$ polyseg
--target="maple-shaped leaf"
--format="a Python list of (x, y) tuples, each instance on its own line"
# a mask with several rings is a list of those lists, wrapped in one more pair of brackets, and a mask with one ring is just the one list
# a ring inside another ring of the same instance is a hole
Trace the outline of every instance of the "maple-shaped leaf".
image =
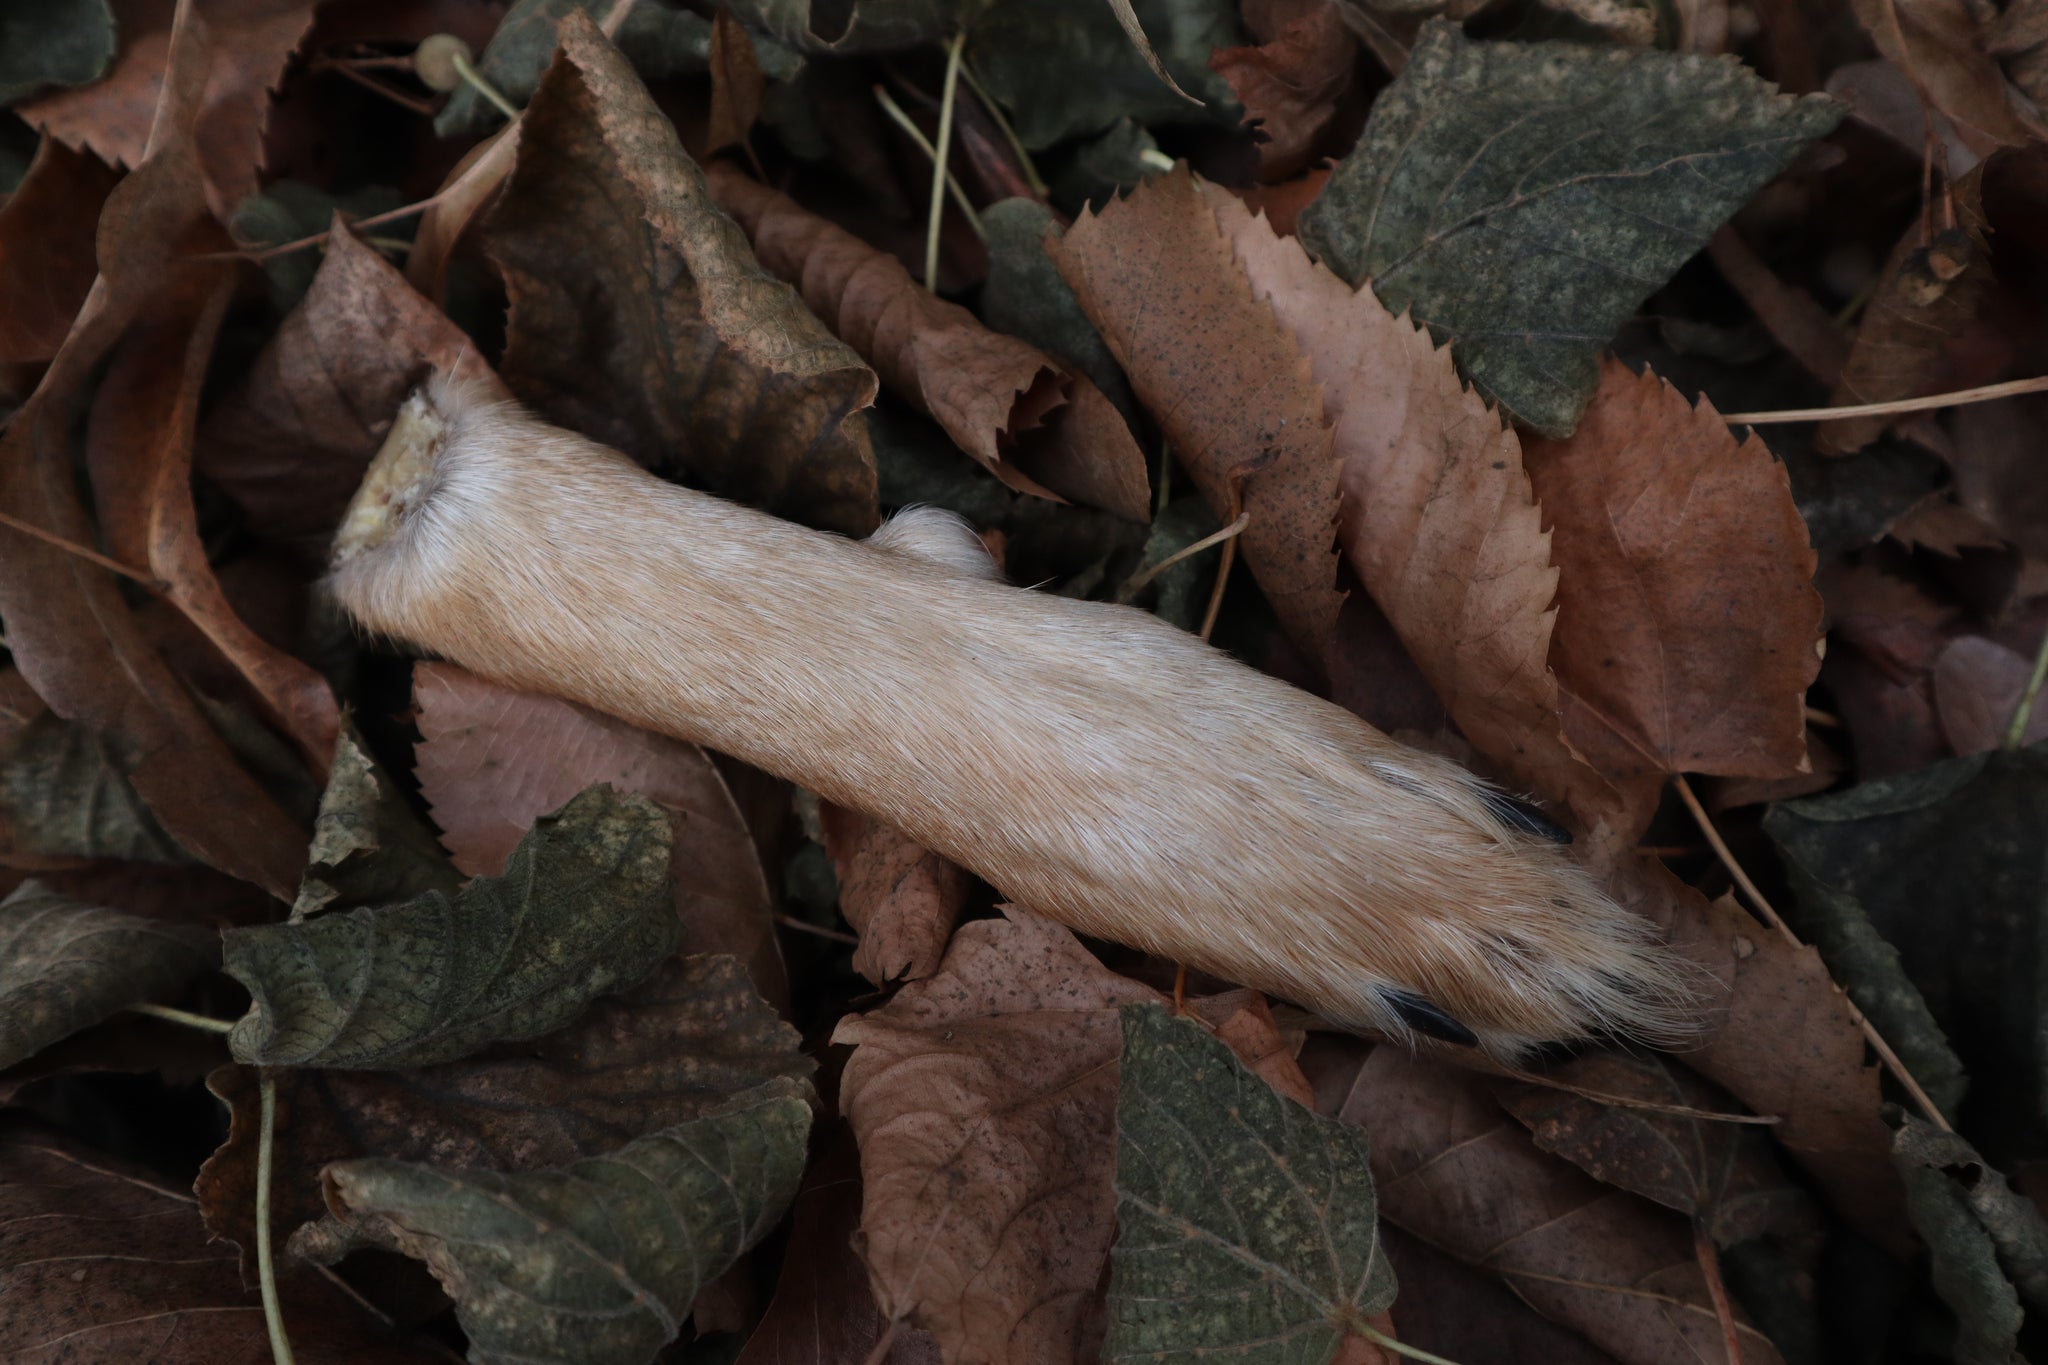
[(329, 1208), (360, 1237), (424, 1260), (453, 1299), (476, 1360), (546, 1359), (577, 1365), (638, 1365), (675, 1338), (699, 1291), (778, 1224), (801, 1179), (812, 1112), (803, 1086), (792, 1080), (766, 1082), (697, 1118), (559, 1169), (512, 1174), (373, 1159), (336, 1163), (323, 1176)]
[(855, 1045), (842, 1080), (842, 1107), (860, 1142), (864, 1197), (861, 1227), (875, 1298), (887, 1320), (907, 1320), (932, 1332), (950, 1358), (1084, 1359), (1101, 1329), (1094, 1293), (1114, 1234), (1115, 1097), (1120, 1005), (1158, 998), (1150, 989), (1104, 969), (1066, 929), (1012, 906), (1006, 920), (975, 921), (958, 931), (937, 975), (905, 987), (883, 1008), (841, 1020), (832, 1040)]
[(1355, 1127), (1314, 1113), (1277, 1093), (1196, 1021), (1173, 1018), (1159, 1005), (1141, 1004), (1122, 1009), (1117, 1174), (1119, 1236), (1113, 1252), (1107, 1361), (1195, 1361), (1221, 1356), (1267, 1365), (1330, 1360), (1343, 1337), (1394, 1302), (1397, 1285), (1381, 1244), (1366, 1136)]
[(1319, 660), (1339, 611), (1335, 539), (1339, 476), (1320, 395), (1301, 347), (1254, 295), (1198, 186), (1185, 168), (1149, 182), (1096, 213), (1084, 213), (1049, 253), (1218, 517), (1236, 515), (1239, 488), (1248, 521), (1239, 540), (1245, 562), (1298, 648)]
[(1812, 583), (1817, 561), (1783, 467), (1754, 433), (1738, 443), (1708, 402), (1690, 403), (1666, 381), (1609, 359), (1580, 428), (1564, 441), (1536, 439), (1525, 447), (1526, 464), (1551, 531), (1552, 552), (1560, 571), (1557, 622), (1549, 655), (1563, 696), (1565, 738), (1620, 792), (1627, 812), (1615, 822), (1629, 837), (1646, 829), (1668, 776), (1688, 772), (1767, 778), (1808, 772), (1804, 696), (1821, 668), (1822, 602)]
[(250, 990), (253, 1006), (230, 1034), (230, 1050), (245, 1064), (391, 1069), (452, 1060), (497, 1040), (533, 1037), (565, 1025), (597, 996), (626, 989), (652, 972), (676, 945), (681, 931), (668, 890), (671, 818), (652, 803), (594, 787), (541, 821), (515, 852), (503, 878), (478, 880), (452, 895), (435, 890), (399, 904), (320, 915), (305, 921), (230, 930), (224, 936), (224, 967)]
[(10, 1067), (48, 1046), (127, 1007), (171, 995), (219, 963), (215, 935), (207, 928), (149, 919), (75, 901), (30, 880), (0, 902), (0, 1067)]
[(1346, 281), (1372, 285), (1393, 311), (1409, 311), (1452, 351), (1478, 386), (1518, 418), (1549, 435), (1568, 435), (1597, 382), (1595, 356), (1642, 300), (1660, 287), (1756, 189), (1784, 169), (1806, 143), (1833, 128), (1844, 109), (1830, 99), (1782, 97), (1734, 59), (1565, 44), (1468, 41), (1454, 24), (1436, 19), (1425, 26), (1398, 80), (1376, 98), (1364, 136), (1299, 222), (1303, 241)]
[(540, 84), (519, 129), (517, 166), (488, 221), (487, 246), (504, 275), (510, 308), (502, 374), (519, 397), (550, 420), (624, 451), (650, 466), (681, 470), (710, 491), (815, 525), (861, 535), (878, 521), (873, 455), (860, 412), (877, 391), (874, 373), (808, 311), (793, 290), (757, 265), (742, 233), (712, 202), (703, 176), (634, 69), (585, 11), (575, 10), (559, 23), (561, 53)]

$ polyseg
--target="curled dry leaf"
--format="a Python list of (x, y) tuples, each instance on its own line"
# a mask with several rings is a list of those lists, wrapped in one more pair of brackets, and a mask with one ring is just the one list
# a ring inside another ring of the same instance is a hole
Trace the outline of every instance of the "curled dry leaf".
[(291, 918), (296, 921), (324, 912), (390, 904), (435, 891), (454, 893), (462, 880), (389, 777), (364, 750), (352, 726), (343, 730), (316, 817), (305, 871)]
[[(1661, 1365), (1674, 1360), (1727, 1361), (1718, 1320), (1685, 1221), (1628, 1193), (1604, 1187), (1567, 1162), (1538, 1150), (1528, 1134), (1493, 1103), (1484, 1078), (1382, 1045), (1367, 1058), (1340, 1110), (1341, 1117), (1364, 1126), (1372, 1137), (1371, 1161), (1382, 1212), (1390, 1221), (1465, 1262), (1503, 1276), (1513, 1290), (1547, 1316), (1570, 1326), (1599, 1348), (1629, 1365)], [(1768, 1339), (1745, 1322), (1739, 1324), (1744, 1365), (1775, 1365), (1782, 1360)]]
[(859, 410), (872, 403), (876, 380), (857, 355), (831, 336), (788, 287), (758, 266), (738, 229), (714, 206), (704, 178), (640, 79), (587, 13), (577, 9), (559, 23), (561, 50), (522, 119), (516, 169), (487, 225), (487, 246), (503, 272), (510, 304), (503, 376), (520, 398), (553, 421), (624, 451), (649, 466), (680, 468), (709, 490), (809, 524), (853, 534), (871, 532), (878, 518), (873, 454)]
[(1324, 655), (1342, 598), (1335, 586), (1338, 473), (1322, 402), (1305, 356), (1250, 289), (1194, 178), (1183, 167), (1082, 218), (1048, 251), (1210, 505), (1222, 518), (1233, 514), (1238, 484), (1249, 521), (1240, 539), (1244, 560), (1298, 648), (1317, 661)]
[[(255, 189), (272, 94), (298, 44), (313, 24), (315, 0), (188, 0), (187, 11), (205, 29), (207, 53), (202, 102), (196, 107), (193, 136), (207, 199), (216, 216), (223, 218)], [(179, 56), (173, 4), (158, 0), (128, 0), (119, 6), (120, 49), (110, 70), (95, 83), (42, 96), (17, 106), (17, 112), (32, 125), (69, 144), (89, 148), (105, 161), (131, 168), (139, 164), (149, 149), (158, 95)]]
[(173, 994), (218, 963), (216, 936), (210, 929), (143, 918), (71, 900), (29, 880), (0, 903), (0, 1067), (11, 1067), (64, 1038), (108, 1018), (125, 1007)]
[(224, 969), (250, 989), (252, 1006), (229, 1036), (230, 1050), (244, 1064), (395, 1069), (452, 1060), (498, 1040), (536, 1037), (567, 1024), (595, 997), (627, 989), (652, 972), (675, 947), (681, 931), (667, 889), (671, 818), (651, 803), (597, 786), (537, 823), (500, 878), (479, 879), (451, 896), (437, 889), (400, 904), (325, 914), (303, 921), (229, 930), (223, 937)]
[[(371, 1156), (429, 1163), (447, 1169), (534, 1170), (608, 1152), (649, 1132), (698, 1118), (727, 1099), (777, 1075), (806, 1081), (814, 1066), (800, 1051), (798, 1035), (758, 996), (740, 963), (724, 956), (671, 957), (647, 981), (619, 996), (596, 1001), (568, 1027), (537, 1039), (491, 1047), (472, 1057), (395, 1074), (310, 1068), (276, 1073), (278, 1105), (272, 1202), (274, 1235), (324, 1261), (346, 1250), (346, 1234), (332, 1225), (298, 1230), (324, 1216), (317, 1173), (330, 1162)], [(229, 1138), (208, 1160), (195, 1186), (210, 1231), (240, 1244), (252, 1273), (255, 1181), (259, 1119), (257, 1069), (232, 1065), (217, 1069), (207, 1082), (233, 1116)]]
[(948, 860), (923, 848), (897, 829), (844, 807), (820, 802), (826, 849), (833, 861), (840, 888), (840, 911), (861, 937), (853, 959), (854, 968), (876, 985), (928, 977), (938, 970), (947, 943), (973, 883), (972, 875)]
[(1352, 86), (1358, 46), (1336, 3), (1321, 3), (1290, 20), (1275, 38), (1260, 45), (1217, 49), (1209, 59), (1210, 67), (1225, 79), (1244, 108), (1245, 121), (1256, 125), (1265, 140), (1257, 146), (1261, 180), (1282, 181), (1306, 168), (1319, 137), (1338, 114), (1339, 102)]
[(390, 263), (337, 222), (313, 285), (258, 356), (238, 388), (218, 405), (199, 430), (197, 470), (240, 504), (254, 533), (290, 543), (324, 559), (327, 542), (407, 391), (428, 368), (504, 392), (468, 337), (413, 289)]
[(862, 1230), (875, 1298), (887, 1320), (908, 1320), (931, 1331), (948, 1357), (1017, 1361), (1081, 1358), (1103, 1330), (1097, 1288), (1115, 1230), (1113, 1174), (1120, 1005), (1158, 999), (1148, 988), (1104, 970), (1062, 927), (1013, 907), (1007, 920), (976, 921), (957, 932), (938, 976), (906, 986), (885, 1008), (841, 1021), (832, 1041), (856, 1046), (843, 1075), (841, 1104), (860, 1142), (864, 1192)]
[(1524, 789), (1570, 804), (1588, 825), (1614, 800), (1605, 783), (1567, 746), (1560, 726), (1558, 685), (1549, 667), (1558, 576), (1517, 440), (1494, 409), (1460, 380), (1450, 354), (1407, 318), (1391, 315), (1369, 287), (1355, 290), (1219, 188), (1204, 191), (1253, 289), (1307, 355), (1331, 422), (1343, 496), (1339, 535), (1346, 557), (1469, 742)]
[(119, 178), (118, 173), (89, 152), (76, 151), (54, 138), (44, 138), (24, 180), (0, 203), (0, 364), (45, 362), (56, 354), (95, 277), (94, 230), (104, 202)]
[[(208, 718), (141, 629), (110, 573), (54, 546), (10, 530), (0, 532), (10, 573), (0, 577), (0, 614), (17, 667), (57, 714), (107, 735), (132, 785), (168, 833), (194, 856), (289, 900), (306, 846), (304, 832), (236, 761)], [(212, 269), (201, 262), (174, 267), (171, 260), (207, 212), (199, 197), (192, 131), (211, 62), (210, 40), (199, 24), (174, 29), (164, 81), (158, 145), (107, 199), (98, 234), (100, 278), (40, 385), (0, 435), (0, 509), (82, 546), (97, 538), (76, 495), (71, 435), (73, 407), (127, 327), (172, 276)]]
[(1565, 738), (1621, 793), (1626, 811), (1617, 822), (1624, 838), (1646, 829), (1668, 775), (1687, 772), (1782, 778), (1808, 771), (1803, 700), (1820, 667), (1822, 602), (1812, 583), (1817, 562), (1783, 468), (1755, 434), (1739, 444), (1704, 399), (1696, 407), (1654, 373), (1637, 374), (1610, 357), (1577, 432), (1563, 441), (1534, 440), (1526, 447), (1527, 466), (1552, 531), (1552, 550), (1560, 571), (1559, 610), (1550, 656), (1564, 699)]
[(763, 264), (801, 289), (805, 302), (874, 367), (891, 390), (936, 420), (960, 447), (1016, 491), (1072, 499), (1140, 522), (1149, 518), (1148, 477), (1142, 453), (1112, 405), (1089, 380), (1019, 339), (988, 330), (973, 314), (922, 289), (898, 260), (729, 166), (715, 163), (707, 173), (718, 204), (744, 226)]
[(414, 669), (414, 701), (423, 742), (416, 749), (416, 777), (456, 867), (469, 875), (497, 876), (534, 821), (591, 785), (603, 783), (683, 813), (671, 857), (671, 874), (686, 952), (729, 953), (745, 963), (766, 996), (775, 1003), (788, 1002), (788, 978), (774, 932), (770, 888), (742, 814), (718, 769), (703, 750), (560, 699), (504, 688), (446, 663), (422, 663)]

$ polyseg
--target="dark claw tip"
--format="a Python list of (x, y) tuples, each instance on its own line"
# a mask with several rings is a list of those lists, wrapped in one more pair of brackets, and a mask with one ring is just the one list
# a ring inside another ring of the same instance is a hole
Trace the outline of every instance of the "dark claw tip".
[(1470, 1029), (1419, 995), (1404, 991), (1382, 990), (1382, 996), (1409, 1026), (1423, 1034), (1447, 1042), (1464, 1046), (1478, 1046), (1479, 1039)]
[(1504, 823), (1520, 832), (1560, 844), (1571, 844), (1573, 840), (1570, 832), (1552, 821), (1531, 805), (1503, 792), (1487, 791), (1483, 796), (1490, 810)]

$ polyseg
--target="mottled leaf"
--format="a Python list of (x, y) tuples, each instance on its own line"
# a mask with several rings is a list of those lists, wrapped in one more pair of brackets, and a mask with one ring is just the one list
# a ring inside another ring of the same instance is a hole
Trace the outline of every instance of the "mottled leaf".
[(212, 930), (145, 918), (74, 901), (30, 880), (0, 902), (0, 1067), (12, 1066), (73, 1033), (108, 1018), (127, 1006), (171, 996), (219, 961)]
[(1277, 1093), (1196, 1022), (1174, 1019), (1158, 1005), (1124, 1007), (1116, 1182), (1120, 1233), (1112, 1256), (1108, 1361), (1196, 1361), (1216, 1356), (1275, 1365), (1329, 1360), (1346, 1331), (1386, 1309), (1397, 1289), (1381, 1245), (1367, 1141), (1359, 1129), (1315, 1114)]
[(1518, 418), (1550, 435), (1568, 435), (1596, 383), (1595, 354), (1633, 312), (1757, 189), (1841, 117), (1832, 100), (1783, 98), (1732, 59), (1549, 43), (1472, 42), (1441, 20), (1426, 25), (1399, 79), (1376, 99), (1365, 135), (1300, 221), (1302, 240), (1345, 280), (1372, 285), (1393, 312), (1408, 310), (1455, 354), (1471, 379)]
[(1948, 1345), (1948, 1357), (1958, 1365), (2010, 1365), (2018, 1356), (2018, 1335), (2024, 1316), (2017, 1292), (1999, 1264), (1996, 1243), (1972, 1212), (1961, 1181), (1952, 1179), (1938, 1160), (1932, 1162), (1917, 1131), (1928, 1126), (1913, 1116), (1903, 1117), (1893, 1155), (1905, 1184), (1909, 1217), (1929, 1251), (1929, 1271), (1934, 1290), (1955, 1316), (1955, 1337)]
[(594, 787), (541, 821), (516, 850), (503, 878), (479, 879), (452, 896), (437, 890), (398, 905), (322, 915), (308, 921), (231, 930), (224, 935), (225, 968), (252, 992), (252, 1007), (230, 1036), (231, 1051), (244, 1064), (391, 1069), (451, 1060), (498, 1040), (534, 1037), (568, 1024), (597, 996), (624, 990), (648, 975), (675, 946), (681, 931), (667, 890), (671, 819), (651, 802)]
[(519, 396), (542, 415), (660, 468), (679, 469), (713, 492), (828, 529), (862, 535), (877, 524), (873, 455), (859, 410), (871, 404), (878, 383), (872, 371), (805, 308), (795, 291), (758, 266), (741, 231), (712, 204), (703, 175), (628, 62), (581, 10), (560, 22), (562, 52), (537, 91), (521, 126), (517, 166), (488, 224), (487, 246), (504, 273), (510, 305), (503, 375)]
[(532, 1360), (618, 1365), (647, 1361), (677, 1335), (697, 1292), (776, 1225), (799, 1187), (812, 1113), (803, 1086), (783, 1079), (765, 1083), (699, 1118), (558, 1170), (509, 1175), (493, 1171), (452, 1172), (431, 1166), (375, 1158), (330, 1165), (323, 1177), (330, 1209), (364, 1237), (425, 1261), (453, 1299), (475, 1361)]
[(328, 785), (322, 797), (304, 875), (291, 917), (298, 920), (317, 913), (409, 900), (436, 891), (452, 894), (464, 879), (442, 854), (431, 832), (419, 821), (389, 778), (362, 747), (353, 727), (345, 727), (338, 740)]
[(6, 736), (0, 755), (0, 837), (8, 856), (107, 858), (160, 863), (186, 862), (188, 856), (163, 830), (122, 770), (104, 735), (87, 725), (64, 720), (44, 706), (17, 672), (8, 669), (0, 680), (0, 736)]
[(105, 71), (116, 50), (115, 17), (107, 0), (36, 0), (26, 4), (12, 4), (0, 13), (0, 106), (7, 105), (46, 86), (79, 86), (95, 80)]

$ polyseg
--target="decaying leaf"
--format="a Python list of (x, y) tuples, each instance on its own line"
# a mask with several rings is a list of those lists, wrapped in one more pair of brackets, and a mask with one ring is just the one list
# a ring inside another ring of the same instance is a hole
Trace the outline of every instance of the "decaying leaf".
[(1609, 359), (1580, 428), (1564, 441), (1535, 440), (1526, 449), (1530, 477), (1552, 530), (1552, 550), (1560, 571), (1558, 616), (1550, 657), (1563, 696), (1565, 736), (1623, 795), (1625, 838), (1646, 828), (1668, 775), (1687, 772), (1758, 777), (1787, 777), (1807, 771), (1804, 695), (1819, 671), (1823, 603), (1812, 585), (1816, 561), (1783, 468), (1755, 435), (1738, 444), (1709, 403), (1690, 404), (1667, 382)]
[(0, 847), (0, 861), (23, 867), (48, 858), (107, 858), (156, 863), (186, 862), (186, 854), (166, 835), (124, 774), (105, 736), (86, 725), (65, 721), (50, 710), (14, 669), (0, 673)]
[(814, 0), (729, 0), (732, 12), (801, 50), (847, 53), (889, 51), (913, 46), (944, 36), (954, 21), (961, 0), (860, 0), (853, 4), (823, 4), (823, 14), (814, 14)]
[(29, 880), (0, 903), (0, 1067), (11, 1067), (50, 1045), (133, 1004), (156, 1001), (181, 989), (218, 962), (214, 932), (202, 927), (148, 919), (74, 901)]
[(1902, 1116), (1893, 1143), (1894, 1159), (1903, 1167), (1941, 1173), (1996, 1248), (2000, 1268), (2030, 1308), (2038, 1312), (2048, 1308), (2048, 1224), (2039, 1208), (1960, 1136), (1911, 1116)]
[(323, 1175), (329, 1208), (360, 1236), (425, 1261), (456, 1303), (457, 1316), (478, 1359), (534, 1358), (605, 1365), (648, 1361), (678, 1333), (697, 1292), (779, 1222), (799, 1184), (812, 1112), (799, 1083), (767, 1082), (694, 1119), (561, 1169), (508, 1175), (492, 1171), (453, 1172), (434, 1166), (374, 1158), (331, 1165)]
[(1354, 284), (1370, 283), (1392, 311), (1409, 311), (1452, 351), (1477, 385), (1518, 419), (1553, 437), (1569, 434), (1598, 382), (1594, 357), (1643, 299), (1664, 283), (1752, 193), (1841, 117), (1841, 108), (1828, 99), (1785, 99), (1732, 60), (1640, 50), (1465, 40), (1454, 24), (1435, 19), (1425, 26), (1398, 81), (1375, 100), (1365, 135), (1300, 222), (1303, 240), (1336, 273)]
[(639, 795), (682, 815), (671, 854), (671, 876), (686, 952), (733, 954), (744, 962), (770, 1001), (787, 1001), (787, 976), (774, 932), (770, 889), (745, 821), (721, 773), (703, 750), (557, 698), (510, 690), (447, 664), (429, 663), (414, 668), (414, 701), (423, 741), (416, 750), (416, 776), (456, 867), (469, 875), (496, 876), (535, 820), (595, 783)]
[(336, 747), (330, 778), (317, 815), (306, 869), (292, 916), (297, 921), (318, 913), (404, 901), (435, 891), (452, 895), (462, 880), (380, 767), (370, 758), (352, 729), (343, 729)]
[(829, 334), (789, 288), (756, 265), (741, 233), (712, 203), (705, 181), (631, 66), (581, 10), (560, 22), (561, 53), (537, 91), (521, 126), (517, 167), (487, 226), (488, 248), (504, 274), (511, 304), (503, 376), (523, 400), (547, 417), (655, 466), (680, 469), (716, 493), (828, 529), (863, 535), (877, 524), (874, 464), (865, 426), (854, 414), (873, 401), (876, 379), (859, 357)]
[(1973, 144), (1985, 152), (2000, 144), (2020, 146), (2035, 138), (2048, 137), (2040, 112), (2014, 91), (1994, 58), (1986, 52), (1981, 14), (1963, 0), (1854, 0), (1852, 9), (1878, 49), (1905, 74), (1920, 97), (1957, 122)]
[(864, 1252), (878, 1304), (887, 1320), (908, 1320), (932, 1332), (949, 1359), (1079, 1359), (1103, 1330), (1096, 1290), (1114, 1233), (1115, 1097), (1121, 1036), (1116, 1007), (1158, 998), (1148, 988), (1103, 969), (1064, 928), (1012, 907), (1007, 920), (974, 921), (956, 933), (938, 976), (908, 985), (883, 1009), (843, 1019), (832, 1040), (856, 1046), (842, 1078), (841, 1105), (861, 1145)]
[(118, 173), (89, 152), (75, 151), (56, 139), (44, 138), (24, 180), (0, 203), (0, 365), (46, 361), (56, 354), (94, 279), (93, 234), (103, 203), (118, 180)]
[(1322, 658), (1342, 598), (1336, 588), (1335, 527), (1339, 477), (1322, 403), (1305, 355), (1250, 289), (1201, 191), (1183, 167), (1080, 219), (1049, 252), (1214, 511), (1225, 520), (1235, 512), (1239, 487), (1248, 523), (1240, 539), (1244, 560), (1294, 642), (1312, 659)]
[[(796, 1033), (760, 998), (739, 962), (724, 956), (671, 957), (639, 987), (593, 1003), (572, 1025), (541, 1038), (493, 1046), (466, 1059), (397, 1073), (309, 1069), (277, 1073), (276, 1168), (272, 1193), (274, 1235), (316, 1260), (331, 1260), (348, 1247), (345, 1228), (301, 1226), (324, 1218), (318, 1172), (330, 1162), (375, 1156), (457, 1170), (527, 1171), (600, 1155), (646, 1134), (698, 1118), (729, 1098), (777, 1076), (805, 1081), (813, 1069)], [(258, 1110), (257, 1069), (228, 1065), (209, 1077), (209, 1086), (233, 1113), (230, 1137), (208, 1160), (195, 1186), (210, 1231), (240, 1244), (252, 1273)]]
[(1244, 109), (1246, 122), (1255, 122), (1264, 139), (1258, 147), (1262, 180), (1279, 182), (1306, 168), (1317, 140), (1338, 112), (1338, 103), (1352, 85), (1358, 45), (1334, 0), (1327, 0), (1292, 19), (1274, 39), (1260, 45), (1219, 49), (1210, 56), (1209, 65), (1228, 82)]
[(937, 854), (930, 852), (893, 827), (842, 807), (820, 803), (826, 850), (833, 860), (840, 889), (840, 911), (861, 937), (853, 962), (854, 968), (877, 985), (926, 978), (936, 972), (973, 882), (971, 874)]
[(980, 300), (980, 313), (990, 327), (1031, 343), (1068, 368), (1085, 376), (1122, 412), (1135, 429), (1138, 423), (1137, 406), (1119, 366), (1060, 274), (1047, 249), (1047, 241), (1064, 235), (1064, 223), (1049, 207), (1032, 199), (1017, 196), (988, 206), (981, 213), (989, 254), (989, 269)]
[(706, 148), (714, 151), (745, 142), (760, 113), (767, 80), (748, 30), (722, 7), (713, 15), (708, 57), (711, 80), (711, 116)]
[(721, 162), (707, 173), (716, 202), (743, 225), (764, 265), (800, 288), (806, 303), (875, 368), (892, 391), (935, 419), (962, 449), (1016, 491), (1069, 498), (1140, 522), (1149, 518), (1149, 495), (1144, 458), (1120, 416), (1086, 377), (1066, 372), (1052, 359), (1019, 339), (991, 331), (964, 308), (938, 298), (917, 284), (898, 260)]
[(1174, 1019), (1159, 1005), (1124, 1006), (1116, 1181), (1120, 1230), (1112, 1261), (1106, 1360), (1198, 1359), (1217, 1354), (1254, 1362), (1329, 1360), (1343, 1337), (1393, 1303), (1397, 1285), (1382, 1249), (1366, 1141), (1356, 1128), (1319, 1115), (1276, 1093), (1195, 1021)]
[[(1960, 1365), (1998, 1365), (2018, 1358), (2018, 1335), (2025, 1316), (2016, 1290), (1999, 1263), (1999, 1246), (1973, 1213), (1964, 1180), (1955, 1179), (1944, 1167), (1961, 1152), (1945, 1151), (1930, 1140), (1948, 1136), (1908, 1115), (1901, 1121), (1894, 1156), (1907, 1192), (1907, 1205), (1914, 1227), (1930, 1252), (1930, 1275), (1935, 1291), (1954, 1314), (1955, 1334), (1950, 1357)], [(1994, 1170), (1983, 1174), (2000, 1179)]]
[(224, 936), (224, 967), (250, 990), (253, 1005), (230, 1036), (231, 1051), (244, 1064), (392, 1069), (452, 1060), (494, 1041), (534, 1037), (563, 1026), (597, 996), (620, 991), (645, 978), (676, 945), (681, 930), (668, 893), (670, 818), (649, 801), (593, 788), (537, 823), (500, 878), (477, 880), (452, 896), (436, 890), (397, 905), (322, 915), (306, 921), (230, 930)]
[(1269, 305), (1310, 361), (1333, 432), (1343, 497), (1339, 536), (1348, 560), (1467, 739), (1525, 789), (1570, 804), (1589, 825), (1614, 800), (1606, 785), (1564, 743), (1557, 682), (1549, 667), (1558, 576), (1516, 435), (1458, 376), (1449, 354), (1406, 318), (1392, 316), (1369, 289), (1353, 289), (1220, 189), (1204, 191), (1257, 297)]

